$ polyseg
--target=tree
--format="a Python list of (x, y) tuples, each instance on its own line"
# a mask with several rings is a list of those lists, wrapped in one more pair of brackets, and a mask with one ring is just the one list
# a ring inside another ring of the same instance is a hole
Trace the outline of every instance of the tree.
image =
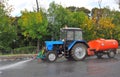
[(73, 12), (77, 11), (77, 7), (73, 6), (68, 6), (70, 7), (65, 8), (71, 11), (72, 12)]
[(13, 40), (17, 39), (16, 38), (16, 27), (12, 25), (12, 21), (10, 16), (8, 14), (10, 13), (9, 8), (5, 9), (6, 8), (4, 4), (7, 3), (3, 0), (1, 0), (0, 3), (0, 49), (5, 49), (3, 50), (12, 49), (11, 45), (10, 47), (11, 43), (13, 43)]
[(97, 38), (96, 35), (95, 29), (97, 28), (95, 28), (96, 26), (92, 20), (93, 19), (89, 19), (86, 15), (84, 22), (80, 27), (81, 29), (82, 27), (83, 33), (84, 31), (83, 36), (86, 41), (92, 40)]
[(80, 27), (80, 24), (81, 26), (84, 22), (86, 18), (87, 17), (89, 17), (83, 12), (75, 12), (71, 13), (70, 17), (72, 17), (68, 19), (69, 23), (67, 24), (69, 24), (73, 27)]
[(29, 38), (27, 37), (31, 37), (33, 39), (38, 39), (37, 42), (37, 49), (38, 47), (37, 52), (39, 49), (39, 40), (45, 39), (42, 37), (45, 36), (47, 33), (47, 24), (48, 24), (46, 15), (42, 12), (42, 10), (39, 12), (30, 12), (26, 11), (22, 12), (22, 16), (21, 17), (18, 21), (19, 25), (20, 25), (22, 30), (23, 30), (22, 34), (26, 37)]
[[(98, 36), (95, 38), (109, 38), (107, 39), (112, 38), (118, 40), (120, 40), (119, 37), (120, 39), (120, 34), (119, 36), (120, 30), (120, 24), (119, 26), (120, 22), (119, 23), (120, 18), (119, 20), (120, 15), (119, 17), (120, 12), (118, 11), (112, 10), (112, 11), (108, 8), (110, 7), (106, 7), (105, 8), (97, 9), (99, 8), (94, 8), (92, 9), (92, 13), (91, 17), (92, 15), (92, 19), (94, 22), (92, 23), (95, 23), (95, 27), (94, 25), (95, 29), (95, 33), (94, 31), (95, 35), (96, 36)], [(101, 13), (99, 13), (99, 10), (101, 10)], [(101, 17), (98, 17), (99, 16)]]
[(118, 40), (119, 44), (120, 42), (120, 26), (116, 26), (114, 29), (112, 34), (113, 34), (114, 39)]
[(66, 8), (66, 9), (70, 10), (72, 12), (83, 12), (87, 14), (89, 17), (90, 12), (91, 11), (85, 8), (86, 7), (82, 7), (78, 8), (80, 7), (71, 6)]
[(120, 12), (118, 11), (113, 11), (113, 17), (112, 15), (113, 19), (113, 23), (117, 26), (120, 26)]
[(92, 10), (91, 17), (92, 15), (92, 20), (97, 24), (99, 20), (100, 14), (99, 9), (97, 8), (93, 8)]
[(97, 35), (98, 37), (107, 38), (113, 38), (113, 31), (115, 27), (115, 26), (112, 22), (113, 19), (111, 18), (101, 18), (98, 23), (99, 25), (97, 28)]
[(54, 3), (56, 2), (51, 2), (53, 3), (50, 3), (48, 11), (49, 22), (49, 26), (48, 27), (50, 35), (52, 38), (52, 40), (58, 40), (59, 39), (60, 29), (61, 28), (65, 26), (66, 25), (68, 25), (68, 19), (67, 19), (69, 15), (69, 11), (67, 10), (63, 7), (60, 5)]
[(65, 27), (66, 24), (68, 27), (80, 27), (80, 25), (82, 25), (84, 21), (86, 16), (87, 16), (86, 13), (85, 13), (82, 11), (76, 12), (78, 11), (72, 11), (67, 8), (65, 8), (61, 5), (55, 4), (53, 1), (50, 5), (49, 9), (48, 10), (48, 16), (50, 17), (49, 20), (51, 24), (49, 24), (49, 30), (51, 35), (53, 39), (51, 40), (58, 40), (59, 39), (60, 29), (61, 28)]
[(118, 4), (120, 10), (120, 0), (116, 0), (117, 5)]
[(120, 18), (120, 12), (118, 11), (112, 11), (113, 13), (113, 17), (112, 15), (113, 19), (112, 23), (116, 25), (115, 28), (113, 32), (113, 37), (119, 41), (120, 44), (120, 20), (119, 22)]

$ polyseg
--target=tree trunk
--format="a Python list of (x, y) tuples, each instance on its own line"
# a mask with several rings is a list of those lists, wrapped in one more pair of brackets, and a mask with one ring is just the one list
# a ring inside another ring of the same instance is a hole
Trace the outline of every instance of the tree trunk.
[(38, 38), (37, 43), (37, 49), (36, 53), (38, 53), (40, 49), (40, 43), (39, 45), (40, 40)]

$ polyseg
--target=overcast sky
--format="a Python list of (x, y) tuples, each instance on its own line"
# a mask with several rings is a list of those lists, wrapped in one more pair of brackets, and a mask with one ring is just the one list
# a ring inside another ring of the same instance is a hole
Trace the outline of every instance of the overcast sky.
[[(95, 7), (99, 7), (98, 2), (98, 0), (37, 0), (39, 1), (39, 5), (44, 8), (47, 9), (49, 8), (49, 4), (54, 1), (56, 2), (54, 3), (60, 4), (65, 7), (69, 6), (84, 7), (90, 10)], [(8, 3), (8, 4), (13, 6), (13, 12), (10, 14), (13, 16), (20, 16), (21, 15), (20, 12), (21, 11), (25, 9), (29, 10), (27, 11), (32, 11), (35, 6), (36, 8), (35, 4), (36, 6), (36, 0), (9, 0)], [(111, 8), (109, 9), (114, 9), (118, 10), (118, 6), (115, 1), (116, 0), (102, 0), (101, 6), (104, 7), (108, 6)]]

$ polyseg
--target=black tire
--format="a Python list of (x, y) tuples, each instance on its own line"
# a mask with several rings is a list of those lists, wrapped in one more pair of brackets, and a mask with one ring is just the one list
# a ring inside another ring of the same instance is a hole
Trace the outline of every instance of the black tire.
[(75, 60), (71, 57), (73, 56), (67, 56), (69, 57), (65, 57), (68, 61), (72, 61)]
[(53, 51), (50, 51), (46, 53), (46, 61), (48, 62), (52, 62), (56, 61), (57, 57), (57, 53)]
[(110, 58), (114, 58), (116, 54), (116, 49), (111, 49), (109, 50), (108, 51), (107, 56)]
[(103, 53), (98, 51), (96, 54), (97, 58), (100, 59), (102, 58), (103, 54)]
[(81, 43), (76, 43), (78, 44), (75, 44), (71, 51), (71, 55), (74, 60), (77, 61), (84, 60), (87, 54), (87, 49), (86, 45), (85, 45)]
[(73, 59), (71, 55), (71, 52), (69, 50), (68, 54), (65, 55), (65, 58), (69, 61), (73, 61)]

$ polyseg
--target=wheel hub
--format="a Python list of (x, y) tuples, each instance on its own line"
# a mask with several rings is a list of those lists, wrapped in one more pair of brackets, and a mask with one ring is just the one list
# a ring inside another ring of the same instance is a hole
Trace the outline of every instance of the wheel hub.
[(83, 48), (79, 47), (78, 46), (75, 50), (75, 56), (80, 59), (84, 57), (85, 55), (85, 50)]
[(109, 52), (110, 56), (113, 57), (115, 55), (114, 52)]
[(55, 54), (51, 54), (53, 53), (49, 54), (48, 58), (49, 58), (50, 61), (54, 61), (56, 57)]

